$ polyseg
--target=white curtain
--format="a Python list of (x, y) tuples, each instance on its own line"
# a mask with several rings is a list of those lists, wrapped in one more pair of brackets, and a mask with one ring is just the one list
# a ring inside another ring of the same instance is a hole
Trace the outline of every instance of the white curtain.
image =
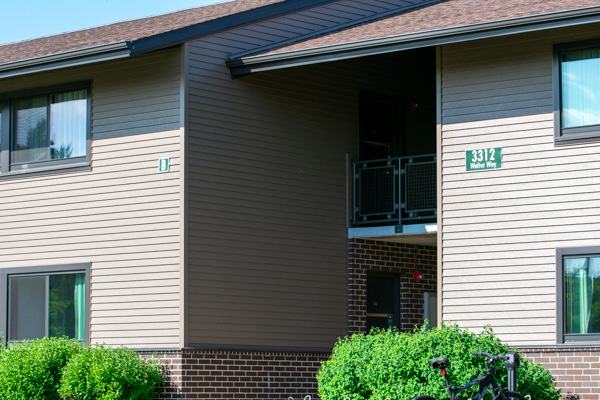
[(51, 159), (56, 159), (85, 156), (86, 152), (86, 136), (87, 90), (78, 90), (54, 95), (53, 101), (50, 107), (50, 147)]
[(566, 128), (579, 127), (600, 124), (600, 49), (587, 49), (589, 50), (572, 51), (561, 55), (561, 71), (562, 127)]

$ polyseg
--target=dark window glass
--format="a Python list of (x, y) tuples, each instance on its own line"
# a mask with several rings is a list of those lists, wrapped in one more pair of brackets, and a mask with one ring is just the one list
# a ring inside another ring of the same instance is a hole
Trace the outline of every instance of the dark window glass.
[(17, 100), (14, 105), (15, 123), (13, 142), (12, 163), (20, 163), (44, 160), (48, 159), (48, 132), (47, 97), (37, 97), (35, 98)]
[(15, 100), (13, 104), (13, 112), (14, 124), (12, 142), (11, 164), (21, 164), (79, 157), (84, 157), (86, 153), (87, 125), (87, 91), (86, 89), (53, 94), (49, 96), (39, 96)]
[(596, 334), (600, 333), (600, 257), (596, 256), (592, 257), (574, 257), (564, 258), (563, 265), (564, 333), (568, 335), (575, 334)]
[(65, 336), (81, 340), (85, 340), (85, 308), (86, 302), (85, 273), (75, 273), (73, 274), (59, 274), (9, 277), (9, 341), (17, 341), (36, 338)]
[(561, 122), (562, 128), (577, 128), (596, 125), (600, 125), (600, 48), (594, 48), (562, 52), (560, 56), (561, 111)]
[(33, 276), (29, 277), (9, 278), (9, 340), (17, 341), (38, 338), (46, 336), (45, 319), (46, 309), (46, 277), (42, 276)]

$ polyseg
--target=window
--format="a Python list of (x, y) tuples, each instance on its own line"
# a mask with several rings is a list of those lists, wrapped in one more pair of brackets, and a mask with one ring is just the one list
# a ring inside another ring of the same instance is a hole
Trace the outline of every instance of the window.
[(27, 340), (44, 337), (56, 337), (65, 336), (79, 340), (87, 340), (89, 305), (88, 297), (89, 285), (88, 279), (89, 273), (89, 265), (74, 265), (49, 268), (17, 269), (8, 271), (2, 285), (6, 288), (6, 310), (4, 331), (8, 342)]
[(555, 98), (554, 102), (555, 115), (554, 119), (555, 125), (555, 142), (574, 142), (600, 138), (600, 77), (600, 41), (588, 42), (556, 46), (554, 60), (554, 84)]
[(2, 156), (0, 160), (0, 173), (4, 175), (50, 169), (89, 165), (90, 98), (89, 83), (78, 83), (42, 90), (21, 92), (0, 97), (2, 108), (0, 116), (0, 144)]
[(437, 312), (438, 308), (437, 297), (437, 292), (424, 292), (424, 319), (428, 321), (428, 327), (438, 327), (438, 317)]
[(557, 321), (558, 343), (593, 341), (600, 341), (600, 247), (588, 247), (584, 248), (557, 249)]

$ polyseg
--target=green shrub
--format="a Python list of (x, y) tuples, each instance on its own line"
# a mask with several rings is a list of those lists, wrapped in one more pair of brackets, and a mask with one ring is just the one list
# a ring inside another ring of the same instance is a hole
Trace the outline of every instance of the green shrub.
[(90, 348), (74, 356), (64, 370), (60, 392), (63, 398), (75, 400), (145, 400), (154, 398), (157, 387), (164, 383), (164, 376), (158, 361), (145, 359), (132, 350), (124, 348), (110, 348), (99, 346), (94, 348)]
[(44, 338), (13, 344), (0, 350), (0, 399), (7, 400), (49, 400), (60, 399), (58, 392), (63, 368), (72, 357), (82, 351), (83, 347), (79, 342), (65, 338)]
[[(474, 333), (461, 329), (455, 325), (448, 325), (430, 330), (420, 328), (411, 333), (400, 333), (396, 331), (377, 331), (366, 335), (356, 334), (338, 341), (329, 360), (323, 363), (317, 375), (319, 394), (322, 400), (339, 400), (347, 397), (353, 400), (382, 400), (388, 398), (395, 400), (409, 400), (418, 395), (430, 395), (442, 399), (449, 399), (448, 393), (444, 389), (445, 382), (438, 370), (431, 367), (430, 362), (434, 357), (446, 356), (450, 361), (448, 372), (451, 382), (455, 386), (462, 385), (485, 372), (484, 358), (471, 356), (474, 351), (485, 351), (491, 354), (501, 354), (512, 351), (496, 337), (488, 327), (482, 333)], [(554, 380), (545, 368), (526, 359), (522, 359), (517, 374), (519, 392), (538, 400), (558, 400), (561, 394), (555, 387)], [(497, 362), (496, 378), (505, 388), (507, 372), (502, 362)], [(471, 394), (469, 389), (465, 394)]]

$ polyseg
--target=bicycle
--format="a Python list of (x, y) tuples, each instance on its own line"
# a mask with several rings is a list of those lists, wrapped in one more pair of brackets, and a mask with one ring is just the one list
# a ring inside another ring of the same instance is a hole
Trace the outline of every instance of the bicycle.
[[(486, 370), (485, 374), (461, 386), (452, 387), (446, 369), (449, 364), (448, 358), (444, 357), (440, 357), (436, 358), (431, 361), (431, 366), (436, 369), (440, 369), (440, 374), (444, 377), (446, 384), (445, 388), (448, 392), (450, 396), (450, 400), (459, 400), (458, 394), (479, 383), (476, 397), (471, 396), (468, 400), (482, 400), (489, 389), (493, 400), (530, 400), (531, 396), (524, 396), (519, 393), (507, 390), (495, 381), (492, 370), (492, 367), (498, 359), (508, 360), (508, 357), (504, 355), (492, 355), (486, 352), (474, 352), (472, 355), (486, 357), (489, 359), (485, 362)], [(439, 400), (432, 396), (424, 395), (419, 395), (412, 400)]]

